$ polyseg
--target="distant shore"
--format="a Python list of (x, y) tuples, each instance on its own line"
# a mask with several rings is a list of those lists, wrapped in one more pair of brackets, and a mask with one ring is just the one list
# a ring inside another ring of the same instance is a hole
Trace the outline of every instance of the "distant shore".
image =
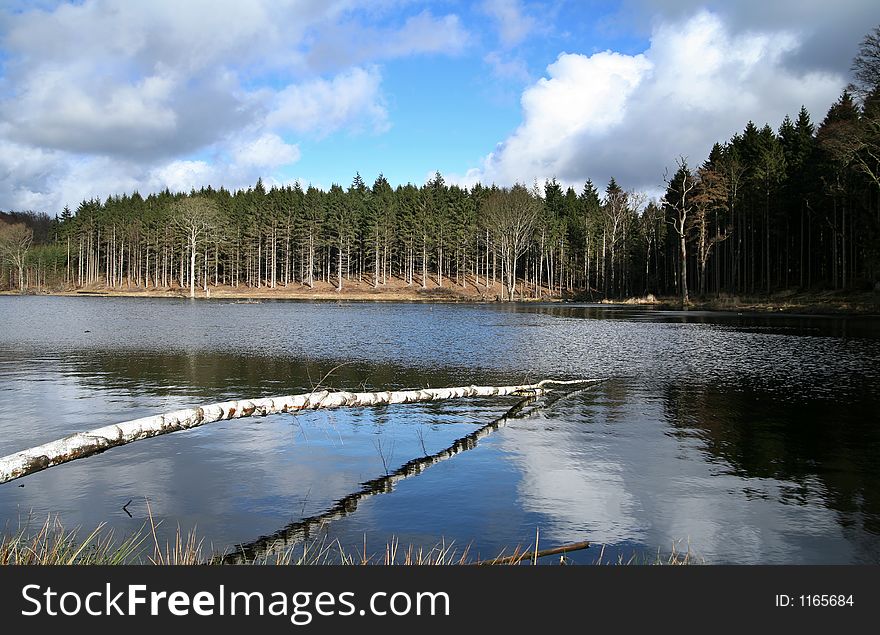
[[(747, 296), (722, 295), (717, 297), (691, 298), (686, 310), (707, 311), (789, 313), (824, 315), (852, 314), (863, 315), (880, 315), (880, 293), (867, 291), (858, 292), (848, 291), (803, 292), (788, 290), (765, 295)], [(649, 295), (621, 300), (600, 300), (602, 304), (650, 306), (663, 310), (683, 310), (680, 298), (656, 297)]]
[[(411, 285), (396, 280), (374, 288), (372, 283), (352, 281), (344, 283), (341, 292), (332, 284), (316, 281), (313, 289), (299, 283), (283, 287), (209, 286), (207, 292), (201, 288), (196, 289), (196, 299), (221, 299), (245, 302), (268, 300), (411, 302), (492, 303), (500, 301), (502, 293), (501, 284), (488, 287), (469, 283), (466, 287), (447, 280), (442, 287), (432, 281), (425, 289), (417, 281)], [(768, 295), (742, 296), (726, 295), (691, 299), (686, 310), (783, 313), (880, 315), (880, 293), (867, 291), (840, 291), (806, 292), (787, 290)], [(94, 286), (83, 288), (29, 290), (24, 294), (81, 297), (189, 298), (188, 288), (146, 288), (132, 286), (117, 288)], [(675, 297), (656, 297), (652, 295), (622, 299), (602, 299), (582, 294), (560, 296), (543, 291), (541, 299), (535, 299), (533, 289), (528, 289), (525, 295), (516, 294), (516, 302), (571, 302), (607, 305), (648, 306), (661, 310), (683, 310), (680, 299)], [(3, 290), (0, 295), (19, 295), (18, 290)]]
[[(344, 281), (342, 290), (337, 291), (335, 284), (315, 280), (313, 289), (298, 282), (285, 286), (279, 283), (275, 288), (264, 285), (258, 288), (245, 286), (234, 287), (229, 285), (209, 286), (207, 290), (201, 287), (195, 289), (195, 299), (260, 300), (374, 301), (394, 302), (399, 301), (424, 302), (492, 302), (500, 300), (502, 292), (500, 283), (487, 287), (469, 282), (465, 287), (452, 280), (444, 279), (442, 287), (431, 279), (425, 288), (417, 281), (410, 285), (397, 279), (375, 286), (370, 282), (352, 280)], [(189, 289), (176, 286), (165, 288), (147, 288), (125, 285), (115, 288), (108, 288), (101, 285), (91, 285), (83, 288), (49, 289), (25, 291), (25, 294), (41, 295), (93, 297), (189, 298)], [(19, 295), (17, 290), (0, 291), (1, 295)], [(544, 300), (552, 300), (545, 296)]]

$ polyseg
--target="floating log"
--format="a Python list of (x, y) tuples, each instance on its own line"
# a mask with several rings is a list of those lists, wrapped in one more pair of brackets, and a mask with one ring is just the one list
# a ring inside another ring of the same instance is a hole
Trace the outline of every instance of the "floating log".
[(597, 380), (585, 379), (564, 381), (544, 380), (535, 384), (504, 386), (472, 386), (358, 393), (323, 390), (298, 395), (222, 402), (123, 422), (79, 433), (0, 458), (0, 484), (64, 463), (96, 454), (111, 448), (167, 433), (185, 430), (214, 422), (247, 417), (321, 409), (347, 407), (360, 407), (445, 400), (480, 396), (484, 397), (531, 394), (537, 396), (548, 392), (547, 385), (570, 385), (590, 383)]
[(554, 391), (540, 401), (538, 405), (532, 406), (540, 396), (530, 392), (522, 397), (502, 415), (464, 436), (457, 439), (450, 445), (433, 454), (414, 458), (392, 472), (361, 484), (359, 489), (340, 499), (329, 508), (315, 515), (292, 522), (270, 535), (261, 537), (249, 543), (239, 544), (235, 550), (217, 557), (214, 562), (229, 564), (247, 564), (256, 562), (269, 561), (272, 556), (288, 553), (296, 546), (317, 538), (319, 532), (325, 529), (328, 524), (356, 512), (361, 501), (373, 496), (392, 492), (399, 482), (407, 478), (417, 476), (432, 466), (476, 447), (479, 441), (507, 425), (508, 421), (528, 417), (552, 407), (558, 400), (579, 394), (599, 384), (604, 380), (582, 380), (574, 383), (585, 387), (562, 391)]

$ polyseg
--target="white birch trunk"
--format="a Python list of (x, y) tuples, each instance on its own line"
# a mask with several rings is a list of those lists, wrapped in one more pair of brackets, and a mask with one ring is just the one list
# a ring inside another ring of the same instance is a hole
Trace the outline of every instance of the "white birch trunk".
[(214, 422), (240, 418), (327, 408), (356, 407), (422, 402), (480, 396), (500, 396), (528, 393), (539, 395), (548, 391), (543, 387), (548, 384), (566, 385), (590, 383), (595, 379), (565, 381), (545, 380), (535, 384), (494, 387), (472, 386), (364, 393), (319, 391), (297, 395), (247, 400), (229, 401), (118, 423), (89, 431), (76, 433), (67, 437), (0, 458), (0, 484), (67, 462), (102, 452), (110, 448), (167, 433), (184, 430)]

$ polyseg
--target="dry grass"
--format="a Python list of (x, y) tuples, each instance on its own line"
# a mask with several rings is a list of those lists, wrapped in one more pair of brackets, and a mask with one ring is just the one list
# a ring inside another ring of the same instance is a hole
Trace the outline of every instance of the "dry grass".
[(689, 540), (685, 545), (683, 550), (681, 540), (672, 543), (670, 552), (664, 554), (659, 548), (653, 558), (642, 554), (633, 554), (628, 558), (619, 553), (615, 559), (605, 560), (605, 545), (601, 547), (600, 554), (593, 564), (598, 565), (651, 565), (674, 566), (700, 565), (705, 564), (704, 560), (693, 552)]
[[(159, 523), (153, 523), (152, 518), (141, 530), (124, 540), (118, 541), (111, 530), (107, 530), (103, 524), (81, 539), (79, 529), (66, 530), (58, 518), (49, 517), (38, 527), (28, 523), (13, 533), (0, 538), (0, 565), (118, 565), (122, 564), (181, 565), (221, 564), (224, 560), (223, 554), (217, 554), (205, 548), (204, 541), (194, 530), (184, 533), (179, 526), (170, 540), (162, 543), (158, 537)], [(277, 553), (252, 560), (249, 564), (266, 565), (436, 565), (467, 564), (469, 560), (468, 548), (459, 551), (454, 544), (442, 542), (430, 549), (410, 545), (403, 549), (396, 538), (388, 542), (381, 553), (367, 552), (366, 541), (362, 550), (346, 550), (338, 540), (330, 541), (326, 539), (304, 542)]]
[(249, 564), (296, 565), (336, 565), (359, 566), (375, 565), (390, 566), (423, 566), (462, 565), (471, 564), (468, 547), (460, 551), (454, 543), (441, 542), (429, 549), (409, 545), (403, 548), (395, 537), (391, 539), (380, 552), (371, 552), (367, 550), (366, 541), (361, 549), (346, 550), (338, 540), (329, 541), (325, 539), (301, 544), (273, 555), (252, 560)]
[[(206, 548), (194, 529), (184, 534), (179, 526), (170, 541), (160, 543), (157, 530), (160, 525), (151, 519), (141, 530), (119, 541), (102, 523), (81, 540), (78, 529), (66, 530), (58, 518), (49, 517), (40, 525), (27, 523), (15, 532), (0, 538), (0, 565), (113, 565), (130, 564), (153, 565), (186, 565), (221, 564), (225, 562), (224, 554), (218, 554)], [(322, 539), (298, 544), (273, 554), (250, 560), (248, 564), (263, 565), (434, 566), (479, 564), (538, 565), (538, 559), (530, 549), (517, 547), (510, 555), (502, 553), (490, 560), (479, 560), (472, 557), (469, 546), (462, 548), (452, 542), (441, 541), (431, 548), (401, 545), (398, 539), (392, 538), (380, 552), (369, 551), (365, 540), (361, 549), (347, 549), (337, 540)], [(653, 559), (638, 554), (628, 559), (619, 556), (614, 560), (604, 560), (604, 546), (594, 565), (686, 565), (703, 563), (692, 555), (689, 544), (684, 552), (677, 544), (673, 544), (672, 550), (667, 556), (658, 551)], [(571, 559), (563, 555), (552, 561), (570, 565)]]
[(48, 517), (43, 524), (35, 529), (28, 523), (20, 527), (14, 534), (0, 538), (0, 565), (115, 565), (127, 563), (143, 549), (146, 537), (141, 531), (121, 541), (116, 539), (112, 530), (106, 530), (103, 524), (99, 525), (84, 539), (78, 539), (78, 530), (65, 530), (58, 518)]

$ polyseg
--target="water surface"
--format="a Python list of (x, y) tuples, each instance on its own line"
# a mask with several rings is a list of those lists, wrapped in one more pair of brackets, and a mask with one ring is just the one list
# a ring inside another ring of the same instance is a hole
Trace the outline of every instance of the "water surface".
[[(606, 545), (606, 558), (666, 552), (674, 544), (712, 563), (878, 563), (880, 552), (880, 319), (867, 317), (833, 317), (661, 311), (640, 308), (579, 305), (479, 305), (270, 302), (255, 304), (167, 299), (0, 297), (0, 454), (6, 454), (80, 430), (210, 401), (306, 392), (321, 382), (345, 390), (472, 384), (509, 384), (546, 378), (607, 377), (607, 382), (510, 421), (474, 446), (358, 502), (347, 514), (308, 524), (308, 536), (325, 535), (361, 549), (365, 538), (379, 552), (392, 535), (405, 544), (432, 546), (442, 539), (483, 556), (533, 542), (537, 530), (544, 546), (587, 540)], [(319, 519), (340, 500), (417, 457), (436, 453), (502, 415), (517, 400), (505, 398), (274, 416), (225, 422), (132, 444), (0, 486), (0, 522), (13, 529), (22, 521), (58, 513), (66, 525), (90, 528), (103, 521), (122, 534), (141, 528), (150, 509), (163, 535), (193, 528), (217, 551), (231, 551), (267, 536), (301, 536), (303, 519)], [(587, 550), (576, 557), (591, 562), (599, 550)]]

